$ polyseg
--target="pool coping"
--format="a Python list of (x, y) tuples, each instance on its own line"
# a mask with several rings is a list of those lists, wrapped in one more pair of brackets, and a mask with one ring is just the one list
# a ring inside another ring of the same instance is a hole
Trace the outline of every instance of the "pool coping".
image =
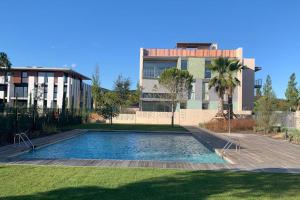
[[(159, 168), (191, 170), (221, 170), (228, 169), (232, 168), (232, 163), (197, 163), (185, 162), (167, 161), (145, 160), (128, 160), (106, 159), (26, 159), (14, 158), (17, 156), (30, 151), (31, 149), (25, 148), (27, 149), (22, 148), (8, 155), (0, 158), (0, 164), (18, 164), (41, 165), (56, 165), (79, 166), (87, 166), (110, 167), (135, 167), (139, 168), (142, 167)], [(59, 142), (73, 138), (90, 131), (119, 132), (149, 133), (172, 134), (189, 134), (195, 139), (202, 144), (207, 148), (207, 145), (204, 145), (193, 133), (188, 130), (184, 132), (176, 131), (153, 131), (131, 130), (120, 130), (86, 129), (75, 129), (67, 132), (71, 133), (75, 132), (69, 136), (60, 138), (59, 137), (51, 141), (47, 141), (37, 144), (36, 150)], [(41, 140), (46, 139), (49, 137), (53, 137), (64, 134), (66, 132), (62, 132), (57, 134), (34, 139), (32, 140), (35, 145), (35, 140)], [(212, 151), (219, 155), (216, 151)]]

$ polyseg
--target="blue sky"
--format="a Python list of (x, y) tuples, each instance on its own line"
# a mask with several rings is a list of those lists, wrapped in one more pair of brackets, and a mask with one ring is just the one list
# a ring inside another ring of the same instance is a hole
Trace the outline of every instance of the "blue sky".
[(0, 40), (0, 50), (8, 54), (14, 66), (72, 66), (78, 71), (86, 75), (91, 76), (97, 63), (100, 67), (101, 83), (103, 87), (111, 88), (116, 77), (120, 74), (128, 77), (132, 80), (134, 88), (138, 79), (139, 69), (139, 47), (150, 47), (173, 48), (178, 41), (201, 42), (217, 42), (220, 48), (231, 48), (244, 47), (244, 56), (256, 58), (257, 65), (262, 66), (263, 70), (257, 74), (257, 78), (265, 78), (267, 74), (271, 75), (275, 91), (278, 97), (283, 97), (290, 74), (295, 71), (300, 83), (300, 1), (253, 0), (205, 0), (181, 0), (121, 1), (110, 0), (104, 1), (80, 0), (53, 0), (49, 1), (11, 0), (0, 0), (1, 6), (0, 17), (1, 21)]

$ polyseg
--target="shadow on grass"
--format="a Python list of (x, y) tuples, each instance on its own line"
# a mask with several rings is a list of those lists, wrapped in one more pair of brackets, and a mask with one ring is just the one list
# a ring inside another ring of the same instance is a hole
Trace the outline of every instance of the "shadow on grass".
[(77, 186), (73, 186), (51, 190), (44, 192), (20, 196), (9, 196), (2, 198), (8, 200), (17, 199), (15, 200), (27, 199), (45, 199), (50, 200), (54, 199), (87, 200), (93, 199), (110, 200), (118, 200), (153, 199), (157, 200), (192, 199), (222, 198), (229, 199), (263, 199), (264, 197), (267, 199), (279, 198), (286, 199), (300, 197), (299, 191), (300, 189), (300, 175), (286, 174), (281, 174), (251, 173), (241, 172), (237, 173), (227, 172), (197, 171), (191, 172), (183, 172), (174, 174), (170, 176), (162, 176), (158, 178), (153, 178), (127, 184), (114, 188), (97, 187), (97, 185)]

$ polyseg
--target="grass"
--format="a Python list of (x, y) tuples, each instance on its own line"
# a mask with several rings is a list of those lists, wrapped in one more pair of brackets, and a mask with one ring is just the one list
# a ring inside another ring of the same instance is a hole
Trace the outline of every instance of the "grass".
[(109, 200), (124, 200), (149, 199), (162, 200), (191, 199), (260, 199), (300, 199), (300, 174), (288, 174), (255, 173), (247, 172), (201, 171), (166, 170), (160, 169), (99, 168), (91, 167), (41, 166), (10, 165), (0, 165), (0, 199), (11, 200), (15, 199), (20, 200), (44, 199), (51, 200), (61, 199), (68, 200), (90, 200), (94, 199)]
[(171, 131), (186, 132), (188, 131), (184, 128), (175, 124), (173, 128), (171, 125), (156, 125), (136, 124), (112, 124), (114, 125), (99, 123), (88, 123), (86, 124), (80, 124), (72, 126), (67, 127), (67, 129), (92, 129), (111, 130), (129, 130), (148, 131)]

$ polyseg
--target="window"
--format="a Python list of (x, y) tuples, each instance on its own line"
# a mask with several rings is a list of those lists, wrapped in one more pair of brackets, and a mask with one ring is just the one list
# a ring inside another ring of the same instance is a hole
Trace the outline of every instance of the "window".
[(27, 72), (22, 72), (21, 75), (21, 82), (24, 83), (28, 83), (28, 76)]
[(57, 101), (53, 101), (53, 108), (56, 109), (57, 107)]
[(55, 85), (54, 88), (54, 99), (57, 98), (57, 85)]
[(185, 102), (181, 102), (180, 105), (180, 109), (186, 109), (187, 107), (187, 103)]
[(67, 93), (67, 86), (64, 86), (64, 88), (63, 92), (66, 93)]
[(44, 100), (43, 103), (43, 107), (46, 108), (47, 106), (47, 100)]
[(181, 70), (187, 70), (187, 60), (181, 60)]
[(48, 81), (49, 73), (45, 73), (44, 82), (44, 83), (48, 83)]
[(160, 74), (166, 69), (171, 68), (176, 68), (177, 66), (177, 62), (175, 61), (144, 61), (143, 74), (143, 78), (159, 78)]
[(209, 101), (209, 83), (208, 82), (204, 82), (202, 86), (202, 100), (205, 101)]
[(192, 85), (192, 89), (189, 93), (188, 98), (190, 100), (195, 100), (195, 82), (193, 82)]
[(48, 86), (44, 86), (44, 98), (47, 98), (48, 90)]
[(142, 98), (152, 98), (163, 99), (167, 99), (168, 97), (169, 96), (165, 93), (143, 93), (142, 96)]
[(205, 78), (211, 78), (211, 70), (209, 68), (210, 64), (211, 66), (211, 61), (210, 60), (206, 60), (205, 63)]
[(64, 77), (64, 83), (67, 84), (68, 76), (65, 72)]
[(205, 110), (207, 110), (209, 106), (209, 104), (207, 103), (203, 103), (202, 105), (202, 109)]
[(205, 78), (211, 78), (211, 72), (209, 68), (205, 67)]
[(26, 86), (15, 86), (14, 92), (15, 92), (14, 96), (17, 97), (27, 98), (28, 96), (28, 87)]

